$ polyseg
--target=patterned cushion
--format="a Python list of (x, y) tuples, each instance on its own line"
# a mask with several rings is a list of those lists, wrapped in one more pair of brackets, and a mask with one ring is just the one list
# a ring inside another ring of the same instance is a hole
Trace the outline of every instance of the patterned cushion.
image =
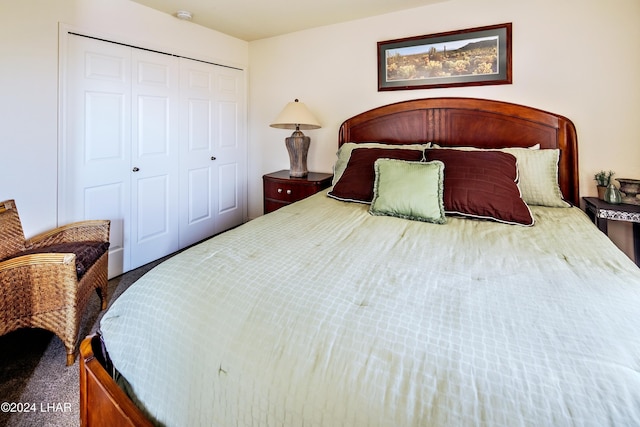
[(12, 258), (19, 256), (40, 253), (74, 253), (76, 256), (76, 271), (79, 281), (86, 272), (109, 248), (109, 242), (88, 242), (80, 242), (60, 243), (40, 248), (25, 250), (13, 256)]

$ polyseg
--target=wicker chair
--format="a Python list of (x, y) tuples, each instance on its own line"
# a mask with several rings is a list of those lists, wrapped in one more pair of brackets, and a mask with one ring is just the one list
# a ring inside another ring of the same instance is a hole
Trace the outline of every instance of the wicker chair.
[(67, 367), (75, 362), (80, 322), (92, 290), (96, 290), (101, 299), (101, 310), (105, 309), (107, 302), (107, 282), (109, 234), (110, 220), (81, 221), (48, 231), (26, 240), (14, 200), (0, 202), (0, 336), (23, 327), (43, 328), (57, 335), (65, 345), (67, 354), (66, 361)]

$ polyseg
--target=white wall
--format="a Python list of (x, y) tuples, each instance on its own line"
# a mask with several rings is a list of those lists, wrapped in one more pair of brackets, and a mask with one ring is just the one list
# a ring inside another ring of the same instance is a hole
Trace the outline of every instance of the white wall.
[(58, 23), (69, 25), (85, 34), (101, 35), (113, 40), (125, 42), (144, 47), (243, 68), (248, 67), (248, 43), (150, 9), (128, 0), (24, 0), (16, 1), (0, 0), (0, 200), (15, 198), (27, 237), (56, 225), (58, 121)]
[[(288, 167), (288, 156), (283, 142), (289, 131), (270, 128), (269, 124), (287, 102), (297, 98), (306, 103), (323, 125), (322, 129), (304, 132), (313, 139), (308, 161), (310, 171), (330, 171), (337, 146), (337, 128), (346, 118), (376, 106), (407, 99), (446, 96), (463, 96), (495, 99), (523, 104), (562, 114), (573, 120), (578, 130), (581, 196), (595, 195), (594, 173), (601, 169), (613, 169), (618, 177), (640, 178), (640, 81), (640, 3), (636, 0), (545, 0), (527, 1), (501, 0), (452, 0), (433, 5), (337, 25), (328, 26), (249, 43), (251, 64), (249, 102), (250, 144), (249, 216), (261, 215), (261, 174)], [(513, 22), (513, 85), (377, 92), (377, 41), (497, 24)], [(628, 254), (632, 254), (631, 227), (626, 224), (610, 224), (610, 235)]]

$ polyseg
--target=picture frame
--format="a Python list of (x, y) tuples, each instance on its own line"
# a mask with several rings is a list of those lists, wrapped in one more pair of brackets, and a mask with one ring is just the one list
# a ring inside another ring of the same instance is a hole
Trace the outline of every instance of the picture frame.
[(512, 84), (512, 23), (494, 25), (377, 42), (378, 62), (378, 91), (439, 88), (469, 86)]

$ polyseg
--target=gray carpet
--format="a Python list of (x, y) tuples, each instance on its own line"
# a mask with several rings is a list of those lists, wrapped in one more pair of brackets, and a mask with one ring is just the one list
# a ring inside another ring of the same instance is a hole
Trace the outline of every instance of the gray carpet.
[[(0, 337), (0, 426), (30, 427), (41, 426), (79, 426), (79, 363), (77, 359), (73, 366), (65, 367), (66, 353), (62, 342), (50, 332), (38, 329), (22, 329)], [(164, 259), (144, 266), (109, 281), (109, 304), (141, 276)], [(99, 311), (100, 298), (94, 293), (91, 298), (81, 325), (80, 337), (84, 337), (94, 332), (103, 313)]]

